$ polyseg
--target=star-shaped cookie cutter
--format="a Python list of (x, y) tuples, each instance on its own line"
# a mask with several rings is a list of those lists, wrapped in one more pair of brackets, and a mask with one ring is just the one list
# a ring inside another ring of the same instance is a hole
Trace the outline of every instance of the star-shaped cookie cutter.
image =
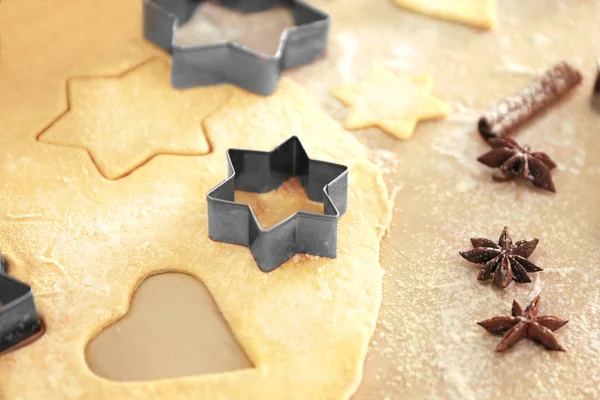
[(268, 9), (278, 5), (289, 5), (296, 26), (287, 28), (281, 35), (278, 48), (273, 56), (252, 50), (235, 42), (221, 42), (216, 44), (187, 46), (177, 44), (176, 32), (179, 25), (185, 23), (191, 16), (197, 6), (207, 0), (143, 0), (143, 22), (145, 38), (172, 54), (171, 80), (174, 88), (185, 88), (225, 83), (230, 83), (258, 94), (269, 95), (275, 91), (282, 71), (309, 63), (321, 57), (325, 53), (330, 25), (330, 16), (301, 1), (295, 0), (220, 0), (220, 5), (243, 12), (254, 12)]
[[(251, 252), (261, 271), (270, 272), (298, 253), (302, 253), (332, 258), (337, 256), (337, 230), (339, 217), (344, 214), (347, 208), (348, 176), (348, 167), (338, 164), (310, 159), (298, 138), (294, 135), (270, 152), (235, 149), (228, 149), (228, 178), (207, 193), (209, 229), (209, 236), (212, 240), (249, 247)], [(289, 177), (298, 177), (307, 195), (310, 200), (323, 203), (324, 207), (324, 214), (299, 211), (267, 230), (263, 229), (250, 206), (235, 202), (235, 190), (257, 193), (264, 193), (279, 188)]]
[[(0, 353), (20, 343), (41, 331), (41, 326), (36, 308), (32, 291), (30, 286), (9, 276), (5, 272), (0, 272)], [(3, 258), (0, 254), (0, 264), (3, 264)]]

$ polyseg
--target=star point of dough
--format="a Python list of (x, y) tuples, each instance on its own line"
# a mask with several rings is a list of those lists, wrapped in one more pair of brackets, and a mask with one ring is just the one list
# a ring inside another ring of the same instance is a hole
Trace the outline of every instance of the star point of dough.
[(161, 59), (152, 59), (119, 76), (105, 77), (74, 78), (68, 81), (68, 95), (69, 110), (37, 138), (41, 142), (86, 150), (99, 171), (105, 178), (113, 180), (124, 177), (143, 165), (156, 155), (203, 155), (211, 152), (202, 124), (203, 119), (229, 97), (229, 89), (222, 87), (199, 88), (181, 91), (172, 88), (169, 79), (169, 64)]
[(374, 127), (378, 127), (391, 134), (401, 139), (410, 139), (419, 121), (441, 118), (447, 116), (449, 112), (449, 107), (447, 103), (431, 95), (431, 91), (433, 87), (433, 77), (428, 74), (413, 74), (397, 75), (382, 67), (377, 65), (363, 81), (335, 86), (332, 91), (333, 95), (343, 103), (351, 108), (344, 123), (346, 129), (353, 130)]
[(397, 5), (412, 11), (425, 15), (446, 20), (457, 22), (483, 29), (492, 30), (497, 26), (497, 0), (394, 0)]

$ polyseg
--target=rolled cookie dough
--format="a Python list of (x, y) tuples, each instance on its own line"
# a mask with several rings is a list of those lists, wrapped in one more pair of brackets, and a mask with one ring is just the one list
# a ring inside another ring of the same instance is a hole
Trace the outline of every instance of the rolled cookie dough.
[[(214, 152), (204, 156), (190, 157), (157, 156), (122, 180), (106, 181), (80, 150), (34, 142), (7, 142), (0, 155), (0, 168), (5, 172), (26, 159), (18, 173), (2, 174), (0, 247), (11, 263), (11, 274), (33, 285), (40, 313), (48, 325), (46, 334), (32, 345), (0, 357), (0, 399), (139, 399), (158, 398), (181, 399), (197, 398), (260, 399), (347, 399), (358, 387), (369, 340), (374, 330), (381, 298), (380, 241), (391, 219), (391, 206), (380, 169), (367, 160), (364, 148), (312, 103), (300, 87), (285, 79), (272, 97), (264, 98), (227, 86), (222, 88), (234, 95), (203, 122)], [(339, 251), (337, 259), (297, 257), (268, 275), (259, 271), (247, 248), (210, 241), (207, 236), (206, 192), (225, 177), (225, 152), (228, 147), (270, 149), (292, 134), (299, 136), (311, 157), (345, 164), (350, 167), (349, 208), (339, 223)], [(113, 382), (95, 376), (85, 364), (84, 349), (90, 338), (126, 313), (132, 293), (145, 276), (168, 270), (186, 272), (204, 281), (237, 339), (256, 368), (223, 373), (147, 382)], [(112, 133), (118, 143), (120, 130)]]
[(497, 0), (393, 0), (400, 6), (419, 13), (430, 16), (457, 22), (488, 30), (495, 29), (497, 22)]
[[(88, 152), (101, 174), (108, 179), (119, 179), (129, 174), (158, 154), (183, 155), (202, 155), (211, 151), (201, 124), (204, 118), (227, 99), (229, 92), (220, 88), (207, 88), (200, 90), (173, 91), (169, 77), (170, 65), (165, 59), (155, 58), (140, 64), (123, 74), (110, 77), (90, 77), (69, 79), (66, 92), (70, 109), (38, 137), (39, 141), (55, 145), (76, 147)], [(120, 132), (117, 139), (113, 132)]]

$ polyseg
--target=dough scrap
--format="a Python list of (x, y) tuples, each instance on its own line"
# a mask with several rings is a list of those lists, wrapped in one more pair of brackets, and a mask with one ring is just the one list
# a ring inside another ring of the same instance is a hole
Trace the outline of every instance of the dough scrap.
[(211, 151), (200, 122), (204, 117), (225, 101), (230, 93), (224, 88), (209, 87), (178, 91), (172, 89), (169, 76), (170, 66), (166, 60), (151, 59), (119, 76), (75, 78), (69, 80), (67, 86), (69, 110), (38, 137), (39, 142), (79, 148), (87, 151), (103, 176), (108, 179), (118, 179), (129, 174), (158, 154), (180, 155), (202, 155)]
[[(0, 198), (0, 209), (12, 214), (40, 215), (34, 220), (9, 219), (0, 224), (0, 247), (11, 262), (11, 273), (34, 286), (39, 310), (48, 325), (46, 334), (30, 346), (2, 356), (0, 364), (0, 399), (143, 399), (152, 398), (187, 399), (191, 398), (266, 399), (347, 399), (358, 387), (369, 340), (374, 330), (381, 299), (382, 270), (379, 261), (379, 243), (391, 220), (391, 206), (380, 169), (367, 160), (365, 148), (313, 103), (300, 87), (285, 78), (274, 95), (266, 98), (224, 85), (217, 89), (234, 95), (203, 122), (215, 151), (202, 157), (155, 157), (129, 177), (114, 181), (103, 180), (80, 158), (72, 156), (81, 151), (77, 149), (9, 141), (0, 154), (0, 169), (5, 170), (18, 159), (28, 159), (27, 167), (18, 174), (3, 174), (0, 178), (3, 194)], [(259, 271), (248, 249), (208, 240), (205, 192), (225, 177), (226, 149), (232, 147), (269, 150), (294, 133), (300, 137), (311, 157), (346, 164), (350, 167), (349, 209), (339, 222), (339, 255), (334, 259), (301, 257), (293, 259), (267, 275)], [(145, 277), (164, 270), (184, 271), (204, 281), (255, 369), (148, 382), (117, 383), (96, 377), (85, 364), (84, 349), (89, 339), (126, 313), (132, 293)]]
[(430, 95), (433, 87), (433, 77), (428, 74), (412, 74), (399, 76), (380, 66), (373, 68), (369, 75), (362, 82), (338, 85), (333, 87), (332, 94), (343, 103), (351, 107), (350, 111), (344, 123), (345, 128), (352, 130), (373, 127), (378, 127), (398, 138), (406, 140), (412, 137), (415, 128), (418, 121), (445, 117), (450, 113), (448, 104)]
[(495, 29), (497, 25), (497, 0), (394, 0), (396, 4), (407, 9), (426, 15), (438, 18), (461, 23), (482, 29), (491, 30)]

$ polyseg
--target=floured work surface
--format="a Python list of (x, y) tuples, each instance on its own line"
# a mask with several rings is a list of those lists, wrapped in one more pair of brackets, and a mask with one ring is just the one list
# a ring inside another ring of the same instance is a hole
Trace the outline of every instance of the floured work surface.
[[(365, 365), (365, 377), (355, 399), (467, 399), (600, 398), (600, 379), (596, 373), (600, 368), (600, 252), (600, 212), (598, 208), (600, 173), (600, 115), (590, 109), (590, 95), (595, 76), (595, 62), (600, 52), (598, 45), (600, 2), (501, 0), (497, 31), (484, 32), (401, 11), (388, 1), (314, 2), (334, 17), (329, 59), (311, 69), (294, 71), (293, 78), (303, 83), (324, 108), (342, 123), (349, 110), (329, 95), (330, 86), (314, 81), (314, 75), (332, 82), (354, 82), (366, 76), (376, 61), (397, 72), (428, 73), (434, 74), (436, 95), (454, 105), (449, 120), (421, 123), (410, 142), (397, 141), (377, 129), (351, 132), (371, 149), (371, 158), (383, 167), (390, 192), (396, 194), (392, 226), (382, 245), (381, 261), (385, 271), (383, 301), (377, 327)], [(496, 172), (475, 160), (489, 149), (476, 131), (477, 119), (483, 111), (528, 83), (531, 79), (564, 58), (571, 61), (585, 72), (584, 83), (554, 108), (512, 136), (522, 144), (530, 144), (534, 150), (547, 151), (560, 166), (553, 173), (558, 194), (545, 193), (522, 183), (493, 183), (490, 176)], [(486, 237), (496, 240), (506, 224), (515, 240), (537, 237), (541, 241), (530, 259), (545, 270), (532, 275), (533, 282), (499, 290), (475, 280), (479, 267), (460, 258), (458, 251), (470, 249), (469, 237)], [(509, 315), (513, 298), (526, 305), (541, 291), (543, 298), (540, 314), (552, 314), (570, 321), (554, 334), (567, 352), (549, 352), (529, 341), (520, 341), (512, 350), (499, 354), (493, 352), (501, 337), (489, 334), (475, 322), (500, 315)]]
[[(600, 381), (595, 372), (600, 366), (600, 299), (597, 249), (600, 241), (597, 185), (600, 173), (598, 115), (591, 112), (589, 102), (599, 30), (595, 16), (600, 14), (598, 2), (503, 0), (499, 6), (499, 24), (496, 32), (483, 32), (403, 11), (389, 1), (311, 1), (335, 18), (327, 59), (289, 73), (335, 120), (342, 122), (349, 111), (329, 94), (332, 84), (361, 80), (376, 61), (399, 73), (433, 73), (437, 95), (454, 105), (448, 120), (420, 124), (412, 140), (403, 143), (374, 128), (351, 133), (369, 148), (369, 157), (382, 167), (390, 193), (395, 196), (394, 221), (382, 244), (383, 304), (365, 365), (364, 379), (354, 399), (439, 398), (464, 399), (493, 398), (599, 398)], [(231, 248), (231, 261), (222, 269), (204, 263), (214, 256), (196, 254), (181, 264), (167, 261), (204, 236), (205, 218), (199, 215), (206, 191), (204, 158), (213, 160), (207, 168), (216, 183), (225, 176), (224, 149), (230, 144), (206, 123), (214, 153), (203, 157), (157, 156), (128, 176), (108, 184), (85, 152), (35, 143), (35, 138), (64, 108), (64, 79), (74, 75), (107, 75), (119, 73), (160, 52), (143, 42), (130, 16), (140, 11), (135, 1), (116, 14), (107, 3), (77, 2), (90, 19), (73, 18), (69, 7), (56, 6), (69, 26), (63, 37), (81, 46), (67, 49), (77, 63), (45, 44), (37, 53), (8, 40), (6, 29), (18, 17), (29, 21), (32, 17), (22, 5), (19, 17), (15, 0), (4, 0), (0, 6), (0, 28), (2, 35), (0, 144), (29, 150), (21, 156), (3, 152), (3, 184), (9, 184), (3, 204), (0, 247), (7, 254), (15, 276), (33, 284), (42, 316), (55, 315), (46, 336), (34, 345), (0, 359), (0, 393), (9, 399), (36, 369), (47, 369), (47, 382), (28, 382), (33, 397), (51, 388), (83, 399), (91, 391), (112, 399), (129, 395), (148, 396), (151, 384), (113, 383), (96, 378), (85, 368), (84, 349), (94, 330), (72, 321), (87, 320), (96, 330), (126, 312), (129, 296), (142, 275), (126, 281), (127, 265), (209, 271), (201, 277), (219, 304), (236, 335), (238, 331), (213, 289), (219, 273), (227, 274), (235, 284), (240, 277), (232, 267), (252, 264), (247, 249)], [(474, 129), (479, 113), (527, 83), (533, 76), (561, 59), (570, 59), (585, 71), (584, 83), (561, 104), (516, 134), (515, 139), (549, 153), (560, 165), (554, 176), (558, 195), (537, 192), (526, 185), (492, 183), (492, 171), (474, 160), (488, 149)], [(468, 238), (478, 236), (496, 238), (504, 225), (508, 225), (515, 240), (537, 237), (541, 240), (531, 259), (545, 270), (532, 276), (533, 284), (513, 285), (501, 292), (476, 281), (477, 267), (461, 259), (457, 251), (470, 248)], [(556, 334), (567, 353), (550, 353), (525, 340), (503, 355), (492, 352), (501, 338), (486, 333), (475, 321), (508, 314), (513, 297), (525, 305), (540, 291), (544, 297), (541, 312), (570, 319)], [(214, 384), (230, 387), (238, 377), (250, 386), (238, 389), (245, 399), (278, 383), (256, 378), (251, 369), (220, 375), (201, 376), (204, 396)], [(23, 177), (34, 174), (38, 185), (50, 185), (69, 194), (71, 213), (57, 213), (53, 195), (32, 197), (33, 185), (23, 185)], [(192, 377), (159, 383), (158, 397), (177, 392), (197, 393)], [(338, 128), (310, 119), (305, 130), (321, 132), (318, 142), (336, 137)], [(242, 136), (237, 145), (259, 145), (250, 132), (263, 132), (264, 118), (260, 124), (233, 130)], [(44, 74), (25, 73), (42, 55), (55, 66)], [(84, 309), (78, 302), (87, 297), (113, 301), (106, 308)], [(289, 105), (272, 123), (288, 127), (297, 107)], [(48, 10), (39, 10), (40, 20), (27, 27), (52, 31)], [(60, 156), (60, 174), (50, 175), (43, 161)], [(90, 388), (84, 390), (68, 368), (78, 367)], [(309, 156), (339, 161), (346, 158), (327, 156), (308, 144)], [(131, 189), (132, 181), (138, 188), (126, 200), (112, 197)], [(181, 235), (181, 226), (197, 225), (198, 232)], [(115, 27), (106, 38), (100, 35), (107, 20)], [(73, 342), (56, 341), (58, 331), (66, 331)], [(84, 51), (90, 42), (101, 44), (95, 54)], [(157, 238), (153, 226), (172, 226)], [(80, 278), (72, 286), (65, 277), (72, 272)], [(237, 337), (255, 366), (254, 353)], [(263, 151), (278, 143), (275, 139), (260, 146)], [(245, 117), (226, 115), (241, 125)], [(96, 35), (71, 35), (96, 30)], [(329, 339), (336, 334), (327, 333), (320, 340)], [(313, 393), (297, 392), (306, 399)], [(345, 378), (358, 379), (354, 371)], [(174, 243), (170, 233), (180, 235)]]

